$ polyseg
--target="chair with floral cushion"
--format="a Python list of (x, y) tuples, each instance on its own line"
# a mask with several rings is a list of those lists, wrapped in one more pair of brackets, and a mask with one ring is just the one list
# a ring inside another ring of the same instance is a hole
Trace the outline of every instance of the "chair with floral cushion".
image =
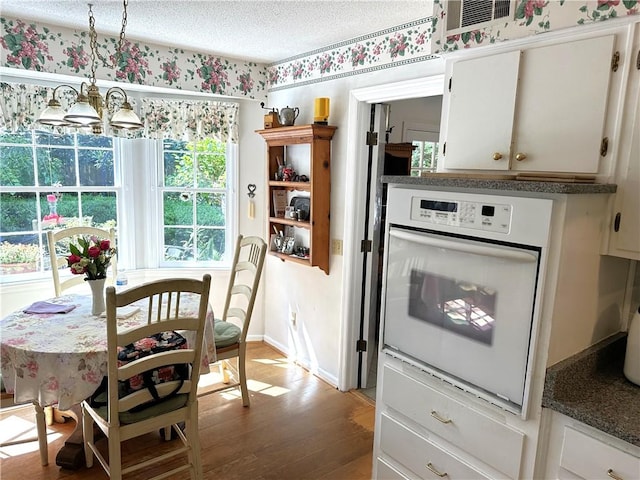
[[(78, 237), (95, 237), (101, 240), (109, 240), (112, 247), (115, 247), (115, 231), (113, 227), (108, 230), (92, 227), (72, 227), (70, 228), (47, 232), (48, 248), (51, 261), (51, 271), (53, 276), (55, 295), (60, 296), (62, 292), (74, 286), (81, 284), (84, 280), (84, 275), (73, 275), (60, 277), (59, 267), (68, 267), (68, 262), (66, 257), (70, 255), (69, 244), (76, 242)], [(115, 281), (117, 269), (117, 259), (115, 255), (111, 259), (110, 265), (111, 275), (107, 277), (107, 285), (112, 285)]]
[[(220, 364), (224, 385), (218, 388), (210, 389), (202, 394), (206, 394), (239, 386), (241, 390), (243, 406), (250, 407), (250, 402), (247, 385), (245, 362), (246, 354), (246, 339), (264, 262), (267, 246), (262, 238), (255, 236), (244, 237), (240, 234), (237, 239), (224, 308), (221, 319), (216, 319), (214, 325), (216, 356)], [(236, 365), (234, 369), (228, 360), (236, 358)], [(234, 374), (234, 383), (230, 382), (230, 372)]]

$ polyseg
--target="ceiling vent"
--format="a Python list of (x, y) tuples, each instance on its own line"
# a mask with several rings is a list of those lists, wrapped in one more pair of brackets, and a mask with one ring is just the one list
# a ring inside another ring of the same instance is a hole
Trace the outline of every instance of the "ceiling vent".
[(492, 22), (510, 16), (512, 0), (449, 0), (447, 3), (447, 31), (455, 30)]

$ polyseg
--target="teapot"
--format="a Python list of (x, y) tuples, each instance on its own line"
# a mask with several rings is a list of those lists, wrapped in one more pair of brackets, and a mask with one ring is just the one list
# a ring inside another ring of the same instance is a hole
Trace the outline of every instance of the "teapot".
[(283, 126), (290, 126), (294, 125), (295, 120), (299, 114), (299, 107), (291, 108), (288, 107), (281, 109), (278, 115), (280, 124)]

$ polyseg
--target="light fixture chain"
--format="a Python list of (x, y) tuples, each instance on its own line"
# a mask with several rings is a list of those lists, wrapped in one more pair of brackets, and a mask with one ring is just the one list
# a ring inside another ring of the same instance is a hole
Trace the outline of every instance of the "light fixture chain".
[(89, 6), (89, 35), (90, 39), (91, 59), (91, 83), (95, 85), (96, 79), (95, 73), (96, 69), (96, 54), (106, 67), (105, 59), (101, 56), (97, 50), (97, 36), (95, 28), (95, 20), (92, 9), (92, 4), (88, 4)]
[(125, 28), (127, 24), (127, 12), (128, 0), (123, 0), (122, 28), (120, 33), (118, 46), (116, 52), (115, 60), (115, 64), (116, 70), (119, 66), (121, 61), (122, 53), (122, 49), (124, 44), (125, 36)]

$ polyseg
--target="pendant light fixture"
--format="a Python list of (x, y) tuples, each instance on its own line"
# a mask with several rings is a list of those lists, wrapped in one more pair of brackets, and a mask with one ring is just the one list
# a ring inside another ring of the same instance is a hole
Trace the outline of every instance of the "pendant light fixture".
[[(96, 57), (102, 61), (103, 65), (108, 66), (106, 59), (97, 52), (97, 36), (95, 28), (95, 20), (92, 9), (92, 4), (88, 4), (89, 8), (89, 34), (91, 53), (91, 76), (89, 83), (82, 82), (79, 91), (72, 86), (64, 84), (56, 87), (46, 109), (42, 112), (38, 120), (39, 123), (52, 126), (91, 127), (93, 133), (98, 134), (102, 133), (102, 124), (103, 108), (108, 109), (115, 94), (121, 96), (123, 100), (120, 109), (115, 112), (110, 121), (110, 127), (121, 129), (135, 130), (141, 128), (143, 124), (133, 110), (128, 100), (126, 92), (122, 88), (115, 86), (108, 89), (103, 100), (96, 82)], [(59, 102), (56, 98), (56, 94), (60, 88), (71, 89), (76, 95), (76, 102), (66, 113)], [(127, 10), (128, 0), (124, 0), (123, 5), (122, 27), (115, 57), (115, 65), (119, 65), (125, 37), (125, 29), (127, 21)]]

